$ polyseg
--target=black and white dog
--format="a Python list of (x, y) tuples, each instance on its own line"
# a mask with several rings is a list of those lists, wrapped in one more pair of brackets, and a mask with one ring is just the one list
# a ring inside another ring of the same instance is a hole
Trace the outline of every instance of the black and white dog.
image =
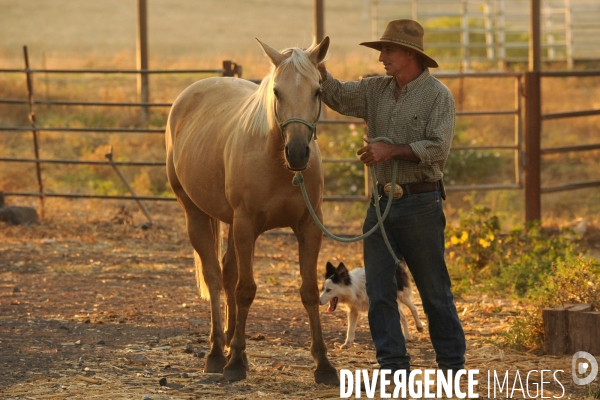
[[(320, 298), (320, 305), (329, 304), (328, 312), (332, 313), (340, 303), (347, 310), (348, 324), (346, 342), (340, 347), (346, 349), (352, 347), (359, 313), (368, 311), (369, 302), (366, 290), (366, 281), (364, 268), (355, 269), (349, 272), (342, 262), (335, 268), (329, 261), (326, 266), (325, 280)], [(411, 311), (419, 332), (423, 332), (423, 326), (420, 320), (416, 309), (412, 302), (412, 294), (409, 279), (405, 265), (398, 267), (395, 275), (398, 287), (398, 305), (401, 323), (406, 341), (411, 340), (407, 319), (402, 310), (401, 304), (405, 304)]]

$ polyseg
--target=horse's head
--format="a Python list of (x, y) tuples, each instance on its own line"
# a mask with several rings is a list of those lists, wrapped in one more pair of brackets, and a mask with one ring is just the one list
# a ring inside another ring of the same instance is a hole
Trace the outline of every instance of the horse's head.
[(321, 43), (312, 45), (309, 49), (305, 50), (297, 48), (285, 50), (281, 53), (267, 45), (259, 42), (274, 67), (271, 79), (272, 89), (272, 110), (271, 110), (284, 144), (284, 152), (287, 168), (294, 171), (306, 170), (310, 155), (310, 142), (316, 135), (316, 124), (320, 114), (321, 100), (320, 75), (316, 66), (325, 58), (329, 45), (329, 37), (325, 37)]

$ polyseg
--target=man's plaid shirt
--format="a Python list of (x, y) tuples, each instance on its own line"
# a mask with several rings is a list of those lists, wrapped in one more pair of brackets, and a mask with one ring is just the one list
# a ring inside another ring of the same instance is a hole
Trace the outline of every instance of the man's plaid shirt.
[[(328, 106), (339, 113), (364, 119), (367, 124), (369, 137), (387, 137), (397, 144), (408, 144), (421, 161), (417, 163), (402, 160), (398, 160), (399, 166), (397, 183), (430, 182), (441, 180), (454, 133), (455, 119), (455, 109), (453, 97), (450, 90), (425, 69), (419, 77), (405, 85), (397, 101), (394, 96), (397, 86), (394, 77), (387, 76), (366, 78), (359, 81), (343, 82), (336, 80), (328, 72), (327, 79), (322, 82), (323, 100)], [(395, 159), (376, 164), (377, 181), (383, 184), (391, 181)]]

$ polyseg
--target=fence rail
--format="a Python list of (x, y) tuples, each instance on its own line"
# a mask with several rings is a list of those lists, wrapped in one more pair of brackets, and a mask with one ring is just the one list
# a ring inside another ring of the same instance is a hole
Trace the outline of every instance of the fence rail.
[[(149, 196), (138, 196), (124, 179), (118, 168), (122, 166), (153, 167), (165, 167), (165, 161), (112, 161), (112, 152), (107, 161), (91, 160), (43, 159), (36, 153), (36, 158), (1, 157), (0, 162), (15, 163), (34, 163), (38, 172), (39, 188), (38, 192), (23, 192), (7, 191), (3, 193), (7, 196), (21, 196), (38, 197), (41, 201), (45, 197), (136, 200), (142, 206), (138, 201), (174, 201), (175, 197)], [(35, 136), (40, 132), (91, 133), (164, 134), (164, 129), (156, 128), (110, 128), (88, 127), (75, 128), (67, 127), (38, 127), (35, 123), (35, 106), (97, 106), (120, 107), (171, 107), (171, 102), (112, 102), (49, 100), (35, 100), (31, 86), (33, 74), (51, 73), (64, 74), (169, 74), (209, 73), (227, 76), (241, 76), (242, 67), (230, 61), (224, 61), (222, 69), (148, 70), (102, 70), (56, 69), (52, 70), (27, 68), (21, 69), (0, 69), (0, 73), (22, 73), (28, 77), (28, 99), (0, 99), (0, 104), (29, 105), (32, 126), (0, 126), (0, 132), (33, 132)], [(520, 190), (524, 188), (525, 159), (524, 136), (522, 129), (524, 125), (522, 92), (524, 73), (445, 73), (435, 74), (441, 79), (501, 78), (514, 79), (514, 108), (499, 110), (462, 110), (457, 112), (458, 117), (491, 115), (502, 116), (513, 116), (515, 120), (514, 144), (508, 145), (453, 146), (453, 150), (505, 150), (514, 151), (514, 163), (515, 169), (514, 182), (505, 184), (447, 185), (447, 191)], [(54, 164), (109, 165), (113, 167), (130, 191), (131, 196), (119, 196), (67, 193), (52, 193), (43, 188), (40, 168), (41, 164)], [(539, 149), (538, 157), (551, 154), (596, 150), (600, 149), (600, 143)], [(573, 112), (540, 114), (538, 121), (565, 118), (600, 115), (600, 110), (582, 110)], [(537, 189), (539, 193), (546, 193), (600, 186), (600, 181), (589, 181)], [(567, 72), (546, 72), (540, 75), (545, 78), (560, 77), (585, 77), (600, 76), (600, 71), (571, 71)], [(324, 195), (324, 201), (369, 201), (368, 188), (363, 195)], [(323, 118), (319, 122), (323, 124), (364, 124), (363, 120)], [(360, 163), (358, 159), (350, 158), (340, 159), (324, 158), (323, 163)]]

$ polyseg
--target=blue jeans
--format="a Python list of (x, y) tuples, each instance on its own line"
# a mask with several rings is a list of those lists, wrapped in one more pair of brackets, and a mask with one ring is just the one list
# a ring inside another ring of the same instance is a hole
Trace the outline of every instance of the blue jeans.
[[(435, 351), (438, 368), (455, 370), (464, 368), (465, 336), (454, 304), (450, 280), (444, 257), (444, 230), (446, 223), (440, 192), (435, 191), (409, 195), (393, 201), (390, 212), (384, 223), (385, 230), (391, 245), (397, 256), (403, 256), (412, 275), (422, 300), (423, 307), (427, 317), (430, 336)], [(378, 229), (364, 240), (364, 256), (367, 291), (370, 302), (368, 316), (371, 333), (376, 350), (376, 356), (381, 368), (396, 370), (401, 369), (410, 370), (410, 357), (406, 352), (405, 340), (401, 330), (397, 301), (397, 286), (395, 278), (396, 265), (385, 244), (381, 231)], [(376, 208), (372, 203), (367, 212), (363, 227), (364, 233), (377, 224)], [(384, 194), (379, 201), (382, 214), (389, 200)]]

